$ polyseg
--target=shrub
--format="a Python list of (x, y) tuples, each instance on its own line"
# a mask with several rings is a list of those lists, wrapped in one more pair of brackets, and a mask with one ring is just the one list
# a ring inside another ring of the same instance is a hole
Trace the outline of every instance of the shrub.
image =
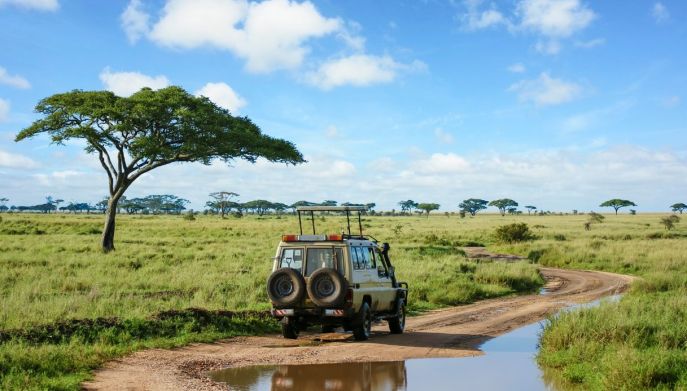
[(676, 215), (672, 215), (667, 217), (662, 217), (660, 222), (667, 229), (665, 230), (669, 230), (673, 229), (676, 223), (679, 222), (680, 218)]
[(193, 212), (194, 211), (191, 211), (188, 213), (183, 214), (183, 219), (188, 221), (192, 221), (196, 220), (195, 216)]
[(527, 224), (525, 223), (514, 223), (498, 227), (495, 232), (496, 239), (499, 241), (508, 243), (517, 242), (527, 241), (535, 239), (535, 237), (531, 232)]
[(556, 234), (553, 236), (554, 240), (561, 241), (566, 241), (566, 236), (562, 234)]

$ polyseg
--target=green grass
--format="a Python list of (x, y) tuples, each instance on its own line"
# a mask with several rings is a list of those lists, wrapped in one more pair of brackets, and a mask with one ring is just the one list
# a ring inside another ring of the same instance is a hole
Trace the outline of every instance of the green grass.
[(583, 231), (584, 216), (553, 217), (542, 218), (538, 224), (544, 226), (534, 230), (539, 240), (515, 244), (500, 244), (494, 247), (500, 251), (526, 255), (544, 265), (568, 268), (602, 270), (640, 276), (629, 292), (617, 303), (606, 303), (597, 308), (590, 308), (572, 312), (553, 318), (542, 334), (538, 363), (553, 373), (565, 383), (577, 385), (582, 389), (606, 390), (673, 389), (687, 389), (687, 227), (681, 222), (674, 231), (666, 231), (659, 221), (662, 215), (621, 216), (607, 215), (604, 224), (594, 224), (591, 231)]
[[(255, 334), (276, 331), (276, 323), (260, 314), (270, 307), (264, 287), (280, 235), (297, 231), (297, 222), (293, 216), (233, 219), (201, 217), (194, 221), (185, 220), (180, 216), (119, 216), (114, 253), (103, 254), (98, 246), (102, 215), (51, 215), (3, 214), (0, 224), (0, 383), (0, 389), (78, 389), (78, 384), (89, 377), (90, 372), (107, 360), (142, 348), (179, 346), (190, 342), (211, 341), (236, 335)], [(524, 262), (504, 264), (472, 261), (465, 258), (461, 246), (492, 242), (491, 231), (504, 219), (488, 216), (462, 220), (443, 217), (430, 218), (408, 217), (397, 218), (367, 217), (363, 221), (366, 232), (392, 245), (391, 255), (399, 278), (410, 283), (410, 311), (415, 311), (466, 303), (480, 299), (536, 290), (543, 282), (534, 265)], [(342, 218), (328, 217), (317, 222), (319, 228), (330, 233), (342, 231)]]

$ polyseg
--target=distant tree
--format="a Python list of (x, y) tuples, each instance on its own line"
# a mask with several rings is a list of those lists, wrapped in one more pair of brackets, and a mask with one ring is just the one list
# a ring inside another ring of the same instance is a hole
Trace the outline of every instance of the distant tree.
[(294, 210), (294, 213), (298, 207), (314, 206), (319, 205), (316, 203), (303, 200), (293, 203), (290, 207)]
[(460, 210), (464, 211), (468, 213), (472, 216), (475, 216), (478, 211), (483, 210), (487, 208), (488, 201), (480, 199), (471, 198), (461, 202), (458, 206), (459, 206)]
[(533, 210), (534, 212), (537, 208), (536, 206), (528, 205), (524, 207), (527, 209), (528, 209), (528, 215), (530, 215)]
[[(679, 212), (681, 215), (685, 209), (686, 211), (687, 209), (687, 204), (683, 203), (676, 203), (670, 206), (673, 212)], [(2, 199), (0, 199), (0, 201), (1, 203)]]
[(211, 193), (208, 195), (213, 199), (210, 201), (208, 201), (206, 205), (211, 206), (210, 203), (219, 213), (221, 218), (224, 218), (229, 211), (228, 209), (231, 202), (233, 202), (233, 199), (239, 197), (239, 194), (233, 192), (223, 191)]
[(259, 199), (260, 200), (255, 200), (247, 202), (242, 204), (243, 208), (247, 209), (252, 211), (260, 216), (264, 215), (266, 213), (271, 209), (272, 209), (273, 205), (270, 201)]
[(671, 230), (674, 228), (675, 224), (679, 222), (680, 221), (680, 217), (676, 215), (670, 215), (672, 216), (662, 217), (660, 221), (660, 222), (666, 229), (667, 230)]
[(0, 212), (9, 210), (9, 209), (6, 205), (6, 204), (9, 200), (9, 199), (5, 197), (1, 197), (3, 198), (0, 198)]
[(636, 215), (637, 211), (634, 209), (630, 209), (629, 211), (630, 215)]
[(605, 220), (605, 216), (602, 215), (593, 211), (590, 211), (588, 215), (589, 217), (589, 221), (593, 223), (601, 223)]
[(283, 203), (273, 203), (272, 205), (272, 209), (279, 215), (283, 214), (289, 207), (289, 206)]
[(497, 199), (499, 200), (494, 200), (488, 203), (489, 206), (493, 206), (497, 208), (502, 216), (504, 216), (508, 208), (517, 207), (518, 203), (511, 199)]
[(397, 204), (401, 207), (401, 212), (404, 213), (408, 213), (412, 212), (412, 210), (417, 208), (418, 207), (418, 203), (412, 200), (404, 200), (406, 201), (401, 201)]
[(605, 201), (601, 205), (600, 203), (600, 207), (611, 207), (615, 210), (615, 214), (617, 215), (620, 208), (632, 206), (638, 206), (633, 202), (628, 200), (618, 199), (613, 199)]
[(331, 200), (326, 200), (319, 204), (322, 206), (335, 206), (337, 205), (337, 201)]
[(517, 208), (513, 207), (511, 207), (507, 209), (507, 213), (512, 215), (521, 213), (521, 211), (518, 211)]
[(296, 164), (304, 162), (302, 155), (292, 143), (264, 135), (247, 117), (234, 117), (225, 109), (221, 108), (205, 97), (197, 97), (176, 86), (155, 90), (144, 88), (129, 97), (119, 97), (108, 91), (86, 91), (76, 90), (47, 97), (37, 104), (36, 111), (43, 116), (17, 135), (16, 141), (47, 133), (55, 144), (63, 144), (72, 139), (85, 140), (87, 153), (96, 153), (100, 162), (108, 177), (109, 193), (101, 244), (105, 253), (114, 249), (115, 218), (118, 202), (132, 183), (142, 175), (157, 168), (176, 162), (198, 162), (209, 165), (215, 158), (227, 162), (238, 158), (253, 162), (262, 157), (273, 162)]
[(436, 203), (420, 203), (417, 205), (417, 209), (422, 211), (426, 213), (428, 218), (430, 213), (430, 212), (434, 210), (438, 210), (440, 207), (440, 205)]

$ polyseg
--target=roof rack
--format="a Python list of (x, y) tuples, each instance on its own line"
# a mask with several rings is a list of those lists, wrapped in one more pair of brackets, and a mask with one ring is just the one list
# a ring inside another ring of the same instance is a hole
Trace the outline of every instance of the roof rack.
[(351, 233), (351, 227), (350, 216), (351, 212), (357, 212), (358, 216), (358, 222), (361, 239), (363, 236), (363, 231), (361, 217), (361, 212), (367, 211), (367, 207), (363, 206), (302, 206), (296, 208), (298, 216), (299, 222), (300, 234), (303, 235), (302, 214), (304, 212), (309, 212), (311, 218), (313, 235), (316, 235), (314, 212), (345, 212), (347, 220), (348, 237), (354, 237)]

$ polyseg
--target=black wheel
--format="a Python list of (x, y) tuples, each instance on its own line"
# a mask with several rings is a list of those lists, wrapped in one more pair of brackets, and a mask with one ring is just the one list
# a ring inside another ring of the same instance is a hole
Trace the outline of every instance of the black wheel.
[(372, 320), (372, 313), (368, 304), (364, 302), (361, 307), (358, 317), (357, 324), (353, 327), (353, 332), (355, 340), (362, 341), (369, 339), (371, 334)]
[(297, 339), (299, 334), (299, 330), (295, 322), (291, 319), (284, 319), (281, 324), (282, 332), (283, 337), (287, 339)]
[(388, 319), (389, 329), (392, 334), (402, 334), (404, 330), (406, 317), (406, 313), (405, 302), (402, 300), (400, 300), (398, 308), (398, 314), (396, 317)]
[(300, 272), (294, 269), (288, 268), (280, 268), (272, 273), (268, 279), (267, 284), (268, 295), (274, 306), (282, 308), (295, 305), (301, 302), (306, 292), (304, 279)]
[(322, 307), (337, 307), (343, 304), (348, 287), (346, 281), (340, 273), (333, 269), (329, 268), (321, 268), (312, 273), (308, 279), (307, 288), (308, 295), (315, 305)]

